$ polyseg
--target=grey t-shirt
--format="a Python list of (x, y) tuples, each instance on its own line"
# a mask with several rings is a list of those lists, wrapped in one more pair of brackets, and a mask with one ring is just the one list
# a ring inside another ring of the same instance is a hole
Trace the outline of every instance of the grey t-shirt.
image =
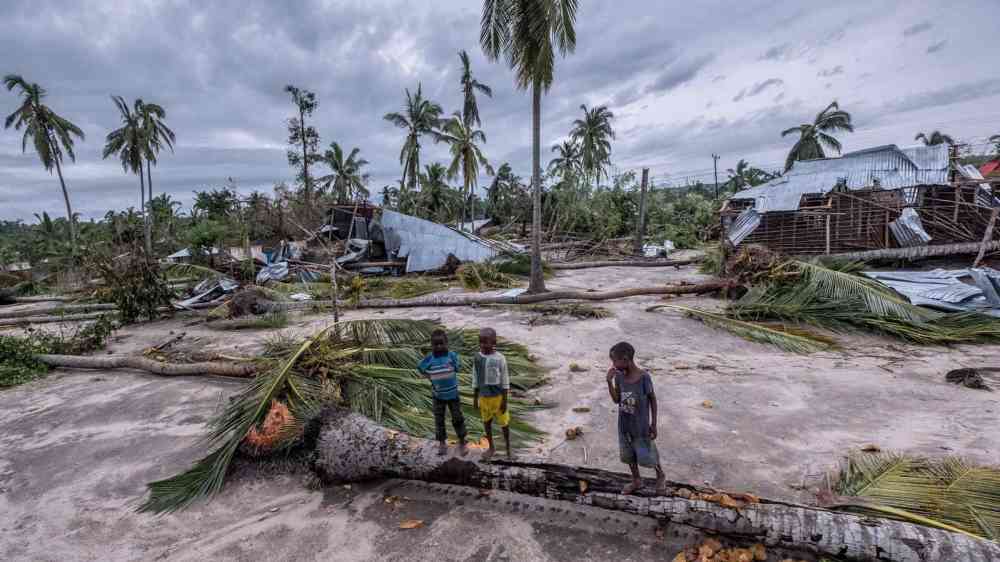
[(650, 375), (644, 371), (638, 381), (633, 383), (626, 382), (624, 374), (619, 372), (616, 376), (616, 381), (619, 391), (619, 430), (622, 434), (635, 438), (648, 438), (650, 426), (649, 407), (649, 395), (653, 393), (653, 387)]
[(505, 357), (498, 350), (488, 356), (478, 352), (474, 361), (473, 384), (478, 388), (480, 397), (490, 397), (500, 395), (510, 388), (509, 374)]

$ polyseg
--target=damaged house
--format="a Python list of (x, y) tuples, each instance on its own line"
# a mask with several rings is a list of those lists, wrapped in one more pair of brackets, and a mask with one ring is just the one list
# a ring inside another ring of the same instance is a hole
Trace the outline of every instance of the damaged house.
[(952, 147), (940, 145), (905, 148), (889, 145), (848, 153), (836, 158), (797, 161), (787, 173), (767, 183), (735, 193), (720, 210), (723, 230), (731, 245), (758, 244), (788, 255), (819, 255), (894, 248), (982, 241), (999, 201), (993, 195), (989, 185), (975, 167), (958, 165)]

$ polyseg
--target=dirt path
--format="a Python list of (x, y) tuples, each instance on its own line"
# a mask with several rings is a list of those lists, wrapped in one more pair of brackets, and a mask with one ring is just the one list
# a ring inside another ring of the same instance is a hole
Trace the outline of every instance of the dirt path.
[[(656, 560), (677, 552), (652, 538), (649, 520), (622, 518), (605, 522), (603, 512), (584, 511), (553, 518), (543, 506), (481, 501), (458, 494), (389, 482), (377, 486), (312, 491), (305, 476), (251, 468), (217, 499), (179, 514), (156, 518), (131, 511), (142, 499), (146, 482), (180, 471), (199, 455), (194, 447), (208, 420), (238, 383), (197, 378), (163, 379), (136, 373), (59, 373), (0, 395), (0, 559), (6, 560), (416, 560), (473, 560)], [(867, 443), (927, 455), (955, 454), (994, 464), (1000, 456), (1000, 435), (994, 430), (1000, 411), (1000, 395), (956, 387), (943, 381), (944, 372), (957, 366), (1000, 365), (1000, 347), (917, 348), (874, 338), (848, 337), (841, 351), (802, 356), (747, 342), (672, 313), (645, 313), (655, 296), (602, 304), (616, 313), (613, 318), (532, 326), (525, 312), (501, 307), (348, 312), (345, 317), (432, 317), (454, 326), (493, 326), (502, 335), (529, 345), (552, 371), (551, 382), (539, 395), (557, 405), (534, 420), (553, 435), (540, 447), (558, 462), (590, 465), (620, 470), (615, 433), (616, 412), (606, 395), (604, 375), (608, 347), (623, 339), (637, 346), (640, 363), (651, 371), (661, 405), (659, 445), (667, 474), (673, 479), (746, 490), (773, 497), (808, 500), (807, 488), (847, 450)], [(132, 352), (163, 341), (171, 332), (186, 331), (188, 346), (242, 356), (256, 352), (268, 333), (221, 333), (183, 325), (191, 320), (177, 319), (129, 328), (111, 347), (114, 352)], [(693, 270), (611, 268), (566, 272), (550, 282), (550, 287), (610, 289), (700, 278)], [(326, 316), (294, 317), (289, 333), (308, 333), (330, 321)], [(561, 444), (565, 427), (583, 426), (585, 439)], [(398, 522), (410, 518), (423, 519), (425, 529), (399, 531)], [(711, 299), (683, 298), (685, 304), (715, 306)], [(586, 373), (569, 373), (569, 363), (590, 368)], [(383, 501), (386, 495), (411, 497), (401, 503)], [(685, 535), (668, 538), (683, 545)]]

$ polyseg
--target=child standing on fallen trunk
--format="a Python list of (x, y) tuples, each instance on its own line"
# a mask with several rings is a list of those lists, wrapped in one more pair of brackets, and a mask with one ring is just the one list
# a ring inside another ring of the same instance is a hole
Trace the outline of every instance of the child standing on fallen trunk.
[(510, 414), (508, 409), (510, 381), (506, 358), (496, 349), (497, 335), (493, 328), (482, 328), (479, 337), (480, 351), (475, 358), (473, 378), (474, 408), (479, 409), (489, 447), (482, 456), (482, 460), (489, 460), (495, 453), (492, 424), (494, 419), (500, 425), (506, 448), (508, 458), (512, 458), (509, 430)]
[(431, 381), (433, 396), (433, 413), (435, 422), (436, 438), (439, 443), (438, 455), (445, 456), (448, 450), (445, 418), (446, 410), (450, 408), (452, 423), (459, 443), (459, 454), (464, 457), (467, 453), (465, 420), (461, 408), (458, 379), (459, 359), (457, 355), (449, 350), (447, 333), (441, 329), (436, 329), (431, 336), (432, 352), (420, 362), (417, 370)]
[(622, 494), (627, 495), (634, 493), (643, 487), (638, 467), (654, 468), (657, 474), (656, 487), (657, 494), (664, 494), (666, 485), (665, 475), (661, 467), (658, 452), (655, 445), (657, 434), (657, 403), (650, 374), (638, 367), (634, 361), (635, 353), (633, 346), (626, 342), (619, 342), (612, 347), (609, 354), (612, 364), (607, 373), (608, 390), (613, 401), (619, 405), (618, 430), (620, 455), (621, 460), (629, 466), (633, 481), (622, 490)]

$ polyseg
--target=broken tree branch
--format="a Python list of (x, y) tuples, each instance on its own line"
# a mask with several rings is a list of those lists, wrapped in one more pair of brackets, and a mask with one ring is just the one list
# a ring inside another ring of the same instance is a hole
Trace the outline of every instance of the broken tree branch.
[(997, 218), (999, 209), (994, 208), (991, 213), (988, 225), (983, 237), (979, 251), (976, 258), (973, 263), (972, 268), (977, 268), (985, 255), (988, 242), (992, 239), (993, 233)]
[(736, 508), (684, 497), (701, 490), (681, 483), (669, 483), (668, 496), (626, 496), (618, 494), (629, 476), (599, 470), (536, 462), (500, 462), (487, 464), (459, 458), (437, 456), (435, 443), (389, 430), (360, 415), (336, 408), (327, 408), (320, 417), (313, 469), (323, 481), (330, 483), (361, 481), (389, 477), (467, 486), (480, 489), (501, 489), (528, 495), (588, 505), (652, 517), (666, 521), (668, 525), (682, 525), (738, 541), (754, 541), (819, 557), (866, 562), (923, 562), (929, 560), (960, 560), (968, 562), (986, 562), (1000, 558), (1000, 544), (898, 521), (867, 518), (813, 507), (766, 500)]
[(161, 362), (138, 356), (111, 355), (107, 356), (82, 356), (42, 354), (33, 356), (39, 361), (52, 367), (105, 370), (120, 369), (134, 369), (165, 376), (210, 375), (247, 378), (253, 375), (257, 368), (252, 364), (246, 364), (215, 362), (206, 362), (183, 364)]
[(699, 263), (703, 260), (699, 259), (684, 259), (682, 260), (630, 260), (608, 261), (578, 262), (556, 263), (550, 263), (549, 267), (554, 270), (571, 270), (591, 268), (612, 267), (667, 267), (672, 266), (677, 267)]

